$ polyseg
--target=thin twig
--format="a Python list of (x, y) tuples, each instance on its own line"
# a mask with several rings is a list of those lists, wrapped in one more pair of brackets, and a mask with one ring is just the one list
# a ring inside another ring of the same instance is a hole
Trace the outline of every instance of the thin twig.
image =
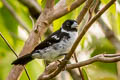
[(31, 17), (33, 16), (29, 16), (32, 22), (32, 26), (34, 29), (35, 24), (33, 23), (35, 23), (33, 18)]
[(68, 52), (68, 56), (67, 54), (61, 63), (60, 67), (54, 71), (54, 72), (48, 75), (44, 75), (43, 77), (39, 77), (39, 80), (42, 80), (40, 79), (45, 80), (50, 79), (59, 74), (63, 68), (64, 68), (67, 63), (67, 62), (71, 57), (77, 46), (80, 41), (84, 35), (93, 23), (106, 11), (116, 0), (111, 0), (108, 4), (103, 7), (92, 19), (85, 25), (81, 32), (79, 36), (73, 45), (69, 53)]
[(0, 31), (0, 35), (4, 41), (14, 54), (18, 59), (18, 57), (16, 53), (13, 49), (8, 42), (4, 37)]
[[(4, 41), (7, 45), (17, 58), (18, 58), (18, 56), (14, 50), (10, 45), (6, 39), (4, 37), (0, 31), (0, 35)], [(31, 80), (27, 70), (25, 67), (26, 66), (23, 66), (26, 74), (28, 78), (28, 80)]]
[(87, 22), (89, 22), (89, 21), (92, 17), (92, 13), (94, 12), (97, 7), (98, 4), (99, 6), (99, 1), (101, 0), (94, 0), (91, 5), (88, 12), (89, 12), (89, 17)]
[[(78, 67), (78, 70), (80, 74), (81, 78), (81, 80), (84, 80), (84, 76), (83, 75), (80, 67)], [(78, 62), (77, 57), (74, 51), (73, 55), (74, 53), (74, 57), (77, 64)]]
[(6, 0), (0, 0), (2, 1), (4, 5), (14, 17), (19, 23), (23, 29), (24, 29), (29, 33), (30, 33), (29, 28), (28, 30), (27, 26), (16, 13), (12, 7), (10, 6)]
[(23, 66), (26, 74), (28, 78), (28, 80), (31, 80), (27, 70), (25, 66)]

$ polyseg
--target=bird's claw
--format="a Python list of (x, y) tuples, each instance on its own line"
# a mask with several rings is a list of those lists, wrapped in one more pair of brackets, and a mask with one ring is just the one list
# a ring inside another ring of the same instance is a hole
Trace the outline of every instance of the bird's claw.
[[(64, 60), (64, 58), (62, 61), (58, 60), (57, 61), (59, 62), (58, 67), (60, 67), (61, 63), (64, 61), (67, 61), (68, 63), (68, 60)], [(66, 70), (66, 68), (65, 66), (62, 70), (62, 71)]]

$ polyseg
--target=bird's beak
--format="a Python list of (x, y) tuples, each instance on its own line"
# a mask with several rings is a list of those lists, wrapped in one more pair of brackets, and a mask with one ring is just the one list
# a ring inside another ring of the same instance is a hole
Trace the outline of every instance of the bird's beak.
[(78, 27), (78, 23), (76, 22), (74, 22), (71, 27), (72, 28), (77, 28)]

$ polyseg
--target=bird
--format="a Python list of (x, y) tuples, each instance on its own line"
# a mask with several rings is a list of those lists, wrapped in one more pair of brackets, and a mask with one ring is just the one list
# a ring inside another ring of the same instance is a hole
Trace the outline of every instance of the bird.
[(24, 65), (36, 58), (39, 59), (44, 59), (44, 60), (52, 62), (55, 61), (59, 60), (62, 56), (67, 55), (78, 36), (78, 25), (77, 21), (69, 19), (65, 21), (64, 22), (60, 28), (59, 30), (58, 28), (58, 30), (54, 32), (44, 40), (36, 46), (32, 52), (23, 56), (22, 56), (18, 58), (14, 61), (11, 63), (14, 65)]

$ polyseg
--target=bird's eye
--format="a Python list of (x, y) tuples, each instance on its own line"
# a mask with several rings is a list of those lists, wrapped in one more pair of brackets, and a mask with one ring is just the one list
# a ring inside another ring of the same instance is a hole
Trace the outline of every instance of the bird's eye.
[(70, 23), (68, 22), (67, 21), (66, 26), (70, 26)]

